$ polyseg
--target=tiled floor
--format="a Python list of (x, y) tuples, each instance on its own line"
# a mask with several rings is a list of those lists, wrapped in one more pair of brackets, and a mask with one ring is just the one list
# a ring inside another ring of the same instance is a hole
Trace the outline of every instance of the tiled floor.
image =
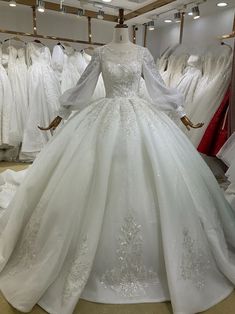
[[(86, 301), (80, 300), (73, 314), (172, 314), (170, 303), (166, 302), (167, 303), (143, 304), (121, 305), (115, 305), (99, 304)], [(206, 311), (202, 313), (206, 314), (235, 314), (235, 291), (230, 296), (223, 301)], [(0, 314), (20, 314), (20, 312), (12, 308), (7, 302), (1, 294), (0, 297)], [(10, 168), (18, 171), (27, 167), (27, 164), (17, 164), (2, 162), (0, 162), (0, 173), (6, 169)], [(39, 306), (35, 306), (35, 308), (29, 314), (47, 314)]]

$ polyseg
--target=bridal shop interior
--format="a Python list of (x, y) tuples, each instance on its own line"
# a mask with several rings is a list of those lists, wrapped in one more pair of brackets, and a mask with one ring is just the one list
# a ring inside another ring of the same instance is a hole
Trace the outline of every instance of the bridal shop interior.
[[(154, 61), (151, 65), (157, 72), (165, 87), (178, 91), (182, 96), (183, 102), (177, 111), (162, 108), (173, 127), (179, 128), (211, 170), (223, 195), (235, 212), (235, 22), (235, 0), (143, 0), (0, 0), (0, 239), (2, 236), (2, 217), (17, 197), (14, 196), (21, 190), (24, 181), (38, 179), (32, 175), (39, 167), (40, 160), (48, 149), (48, 165), (45, 158), (45, 167), (49, 167), (57, 138), (62, 137), (66, 124), (75, 121), (77, 114), (73, 105), (70, 116), (61, 116), (62, 121), (56, 129), (50, 124), (59, 116), (61, 99), (65, 99), (71, 89), (84, 79), (87, 90), (92, 90), (94, 83), (90, 79), (88, 67), (92, 70), (92, 59), (96, 67), (96, 50), (101, 58), (104, 45), (115, 42), (115, 36), (123, 41), (121, 29), (128, 32), (130, 43), (149, 49)], [(0, 296), (0, 314), (11, 314), (27, 312), (34, 314), (181, 314), (197, 314), (194, 310), (186, 312), (176, 310), (165, 297), (159, 297), (160, 302), (148, 301), (136, 294), (132, 302), (122, 302), (123, 297), (116, 302), (97, 302), (85, 292), (74, 306), (73, 310), (66, 308), (58, 313), (45, 306), (50, 298), (56, 298), (52, 291), (42, 300), (35, 300), (33, 308), (26, 312), (24, 305), (29, 301), (21, 300), (20, 306), (14, 308), (18, 294), (15, 290), (11, 300), (4, 297), (11, 288), (10, 283)], [(212, 307), (204, 306), (200, 312), (207, 314), (235, 314), (235, 293), (221, 292), (218, 303), (211, 301)], [(200, 259), (193, 250), (196, 243), (184, 230), (185, 240), (184, 244), (188, 249), (188, 255), (193, 254), (193, 261), (187, 263), (184, 272), (185, 279), (196, 279), (191, 275), (195, 269), (206, 268), (207, 259)], [(106, 272), (102, 280), (112, 284), (112, 280), (120, 275), (121, 293), (130, 293), (130, 287), (126, 285), (127, 275), (123, 257), (119, 255), (121, 271), (115, 274), (115, 269)], [(91, 106), (102, 99), (106, 97), (110, 88), (101, 73), (98, 78), (92, 95), (86, 101), (92, 101)], [(155, 99), (151, 93), (143, 73), (138, 86), (138, 96), (143, 102), (154, 103)], [(126, 226), (122, 228), (122, 232), (137, 233), (139, 227), (128, 217)], [(104, 138), (110, 128), (110, 116), (102, 120), (105, 131), (98, 127), (96, 132), (104, 132)], [(85, 276), (78, 268), (83, 261), (79, 261), (70, 275), (76, 280), (76, 276)], [(124, 72), (123, 78), (126, 82), (126, 88), (132, 84), (132, 77)], [(130, 138), (132, 120), (123, 118), (128, 127), (127, 133)], [(84, 149), (88, 162), (93, 163), (92, 153)], [(140, 246), (140, 238), (136, 238), (132, 250), (138, 250)], [(83, 125), (86, 108), (81, 110), (79, 123)], [(154, 281), (155, 271), (149, 270), (144, 273)], [(167, 183), (175, 176), (169, 169)], [(119, 71), (120, 61), (117, 57), (115, 73)], [(161, 137), (161, 133), (153, 131), (151, 137)], [(30, 251), (28, 255), (35, 255), (29, 244), (25, 249)], [(50, 180), (46, 174), (43, 182), (46, 187)], [(165, 135), (164, 142), (168, 148), (171, 144)], [(100, 154), (94, 162), (94, 168), (99, 162)], [(1, 277), (2, 265), (0, 271), (0, 290), (2, 291)], [(184, 111), (189, 120), (182, 120)], [(94, 177), (101, 171), (106, 172), (103, 168), (96, 171)], [(92, 116), (87, 124), (95, 123)], [(71, 147), (71, 161), (75, 152)], [(128, 60), (128, 52), (122, 58)], [(138, 284), (134, 280), (132, 290)], [(75, 170), (74, 175), (80, 176), (79, 172)], [(91, 136), (88, 130), (87, 142)], [(180, 166), (185, 161), (183, 155)], [(64, 178), (57, 176), (58, 182)], [(55, 162), (60, 163), (59, 155)], [(140, 258), (136, 251), (135, 259)], [(135, 264), (132, 255), (131, 264)], [(150, 121), (148, 129), (152, 130)], [(166, 167), (172, 168), (170, 162)], [(87, 249), (81, 245), (80, 250)], [(111, 127), (115, 128), (115, 120)], [(194, 169), (195, 173), (202, 170)], [(76, 289), (75, 283), (71, 289)], [(101, 72), (105, 71), (101, 65)], [(110, 202), (114, 201), (110, 195)], [(0, 240), (0, 252), (2, 244)], [(0, 265), (2, 257), (0, 253)]]

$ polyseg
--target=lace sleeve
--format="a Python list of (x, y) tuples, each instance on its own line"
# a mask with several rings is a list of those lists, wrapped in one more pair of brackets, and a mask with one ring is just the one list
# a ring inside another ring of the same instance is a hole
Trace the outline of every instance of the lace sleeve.
[(81, 110), (85, 108), (90, 100), (94, 92), (101, 70), (100, 56), (99, 49), (96, 49), (92, 57), (91, 61), (82, 75), (79, 80), (76, 86), (70, 89), (63, 94), (60, 98), (60, 102), (61, 106), (58, 115), (63, 118), (67, 119), (71, 113), (72, 110)]
[(180, 117), (186, 116), (185, 115), (184, 109), (182, 105), (184, 102), (184, 98), (182, 94), (175, 89), (171, 88), (167, 88), (160, 74), (157, 69), (153, 58), (148, 49), (145, 49), (143, 61), (143, 74), (146, 84), (147, 89), (152, 99), (154, 104), (161, 110), (170, 111), (175, 110)]

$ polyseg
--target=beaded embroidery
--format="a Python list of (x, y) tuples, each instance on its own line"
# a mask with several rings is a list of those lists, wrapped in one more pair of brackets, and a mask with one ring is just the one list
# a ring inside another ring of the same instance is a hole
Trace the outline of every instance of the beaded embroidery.
[(84, 237), (81, 244), (80, 245), (78, 250), (78, 254), (73, 260), (70, 268), (68, 272), (64, 287), (63, 300), (64, 302), (81, 291), (85, 285), (89, 276), (89, 274), (91, 267), (87, 257), (88, 253), (87, 237)]
[(152, 269), (148, 269), (144, 264), (143, 257), (143, 240), (141, 234), (141, 225), (139, 225), (131, 215), (130, 215), (125, 218), (125, 221), (121, 228), (120, 235), (118, 239), (118, 247), (116, 251), (117, 260), (118, 265), (112, 269), (106, 271), (101, 278), (101, 282), (106, 288), (110, 288), (118, 294), (124, 297), (132, 297), (143, 296), (145, 293), (145, 288), (151, 284), (159, 283), (159, 279), (156, 273)]
[(201, 248), (197, 247), (197, 244), (195, 240), (191, 238), (189, 231), (185, 228), (183, 231), (183, 246), (184, 252), (183, 254), (180, 269), (181, 267), (181, 278), (184, 280), (189, 280), (193, 282), (198, 289), (201, 289), (205, 287), (205, 275), (210, 267), (210, 261), (209, 257)]

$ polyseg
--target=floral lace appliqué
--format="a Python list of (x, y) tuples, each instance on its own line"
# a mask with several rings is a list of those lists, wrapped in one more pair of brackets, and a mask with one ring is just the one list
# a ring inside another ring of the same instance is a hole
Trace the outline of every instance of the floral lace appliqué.
[(202, 249), (198, 247), (197, 242), (193, 239), (192, 239), (190, 235), (189, 230), (184, 229), (183, 234), (183, 247), (184, 251), (180, 267), (181, 269), (181, 279), (186, 280), (192, 281), (195, 286), (199, 289), (205, 288), (205, 275), (211, 265), (209, 257)]
[(157, 275), (153, 270), (148, 268), (144, 265), (143, 256), (143, 240), (141, 234), (141, 225), (137, 224), (134, 218), (130, 215), (124, 219), (125, 221), (120, 230), (120, 235), (118, 239), (118, 247), (116, 251), (117, 261), (117, 266), (112, 269), (106, 271), (101, 278), (101, 282), (106, 288), (110, 288), (120, 295), (124, 297), (136, 297), (145, 294), (145, 288), (151, 284), (155, 284), (160, 282)]
[(91, 266), (87, 259), (88, 251), (87, 237), (84, 237), (81, 244), (80, 245), (78, 251), (78, 255), (76, 255), (72, 262), (71, 266), (68, 272), (64, 287), (63, 300), (64, 302), (75, 295), (80, 291), (82, 291), (82, 290), (86, 283), (90, 272)]

